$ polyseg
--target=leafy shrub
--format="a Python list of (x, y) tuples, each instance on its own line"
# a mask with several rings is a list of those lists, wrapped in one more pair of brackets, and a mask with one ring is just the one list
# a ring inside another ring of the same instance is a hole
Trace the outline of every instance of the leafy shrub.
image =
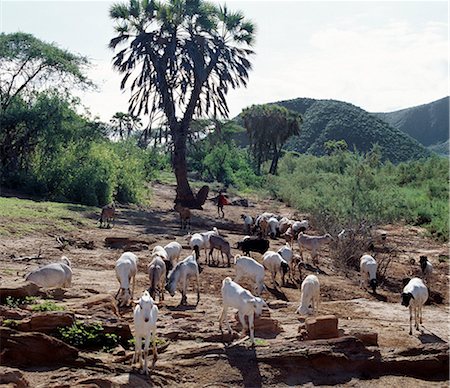
[(52, 301), (44, 301), (44, 302), (31, 306), (31, 310), (35, 312), (55, 311), (64, 311), (66, 307), (59, 305), (58, 305)]
[(12, 308), (17, 308), (21, 306), (35, 303), (37, 297), (27, 296), (23, 298), (15, 298), (11, 296), (9, 296), (5, 298), (4, 306), (5, 305)]
[(354, 228), (361, 224), (374, 225), (401, 220), (426, 228), (432, 237), (442, 241), (448, 241), (448, 186), (449, 176), (447, 160), (433, 157), (425, 160), (403, 163), (397, 166), (390, 163), (381, 164), (375, 151), (364, 156), (344, 151), (338, 151), (329, 156), (317, 157), (309, 155), (296, 156), (288, 154), (280, 161), (279, 175), (267, 180), (268, 187), (273, 196), (304, 212), (310, 213), (316, 226), (321, 230), (336, 234), (343, 228)]
[(59, 337), (65, 342), (81, 349), (101, 348), (104, 350), (109, 350), (117, 346), (119, 339), (118, 335), (103, 332), (104, 330), (100, 322), (89, 323), (85, 323), (81, 321), (77, 321), (70, 327), (62, 327), (58, 329)]

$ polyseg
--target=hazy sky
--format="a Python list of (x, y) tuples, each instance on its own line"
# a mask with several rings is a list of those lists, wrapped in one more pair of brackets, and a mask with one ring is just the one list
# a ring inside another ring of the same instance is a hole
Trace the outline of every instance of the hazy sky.
[[(300, 97), (346, 100), (369, 111), (390, 111), (429, 102), (448, 95), (448, 5), (446, 1), (435, 2), (427, 1), (376, 2), (362, 1), (343, 2), (339, 1), (227, 1), (228, 8), (242, 10), (257, 26), (254, 65), (247, 88), (230, 91), (228, 99), (232, 117), (250, 105)], [(89, 76), (100, 86), (100, 91), (82, 95), (82, 103), (95, 115), (107, 122), (116, 111), (126, 111), (129, 92), (122, 93), (119, 88), (120, 76), (111, 67), (112, 51), (108, 49), (108, 42), (114, 35), (112, 22), (107, 15), (111, 1), (40, 1), (0, 0), (0, 29), (7, 33), (19, 31), (30, 33), (43, 40), (56, 43), (60, 47), (89, 57), (93, 65)]]

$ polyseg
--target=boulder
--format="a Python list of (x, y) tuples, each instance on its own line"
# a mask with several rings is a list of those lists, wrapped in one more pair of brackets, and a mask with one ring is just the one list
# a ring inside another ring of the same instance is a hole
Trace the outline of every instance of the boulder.
[(59, 327), (63, 327), (70, 326), (74, 323), (75, 319), (75, 314), (68, 312), (53, 311), (51, 312), (35, 313), (30, 317), (23, 319), (16, 324), (14, 328), (20, 331), (30, 332), (34, 331), (36, 332), (51, 333), (55, 333)]
[(0, 339), (2, 351), (0, 357), (0, 365), (17, 366), (50, 366), (64, 363), (65, 364), (72, 362), (78, 357), (78, 350), (75, 348), (55, 338), (42, 333), (32, 332), (21, 332), (0, 326)]
[(12, 368), (6, 367), (0, 367), (0, 385), (7, 385), (16, 388), (24, 388), (29, 387), (28, 381), (24, 378), (23, 374), (20, 370)]
[(99, 294), (90, 297), (83, 301), (82, 304), (77, 306), (77, 310), (80, 314), (93, 315), (100, 317), (109, 318), (112, 316), (119, 317), (119, 311), (118, 313), (117, 303), (115, 299), (112, 295), (108, 294)]
[(33, 283), (24, 281), (17, 281), (11, 284), (2, 285), (0, 288), (0, 302), (4, 303), (7, 297), (10, 297), (18, 299), (20, 298), (24, 298), (28, 296), (47, 296), (45, 292), (41, 290), (39, 286)]
[[(277, 320), (272, 318), (269, 310), (264, 309), (259, 317), (255, 317), (254, 322), (255, 336), (265, 338), (275, 338), (279, 333), (283, 331), (283, 329)], [(236, 312), (235, 317), (236, 322), (235, 329), (239, 327), (239, 331), (241, 330), (239, 318)], [(248, 326), (248, 318), (246, 317), (247, 328)]]
[(128, 341), (133, 338), (130, 327), (127, 322), (119, 321), (117, 322), (102, 322), (103, 330), (104, 334), (114, 334), (119, 337), (119, 341), (122, 346), (128, 346)]
[(19, 320), (17, 319), (22, 319), (30, 315), (30, 312), (26, 310), (19, 309), (13, 308), (6, 306), (0, 305), (0, 320), (10, 319)]
[(348, 334), (359, 339), (366, 346), (378, 346), (378, 333), (374, 332), (364, 331), (352, 331)]
[(305, 328), (307, 332), (307, 340), (324, 339), (335, 338), (339, 337), (338, 326), (338, 320), (336, 316), (332, 315), (325, 315), (327, 316), (308, 317), (305, 321)]

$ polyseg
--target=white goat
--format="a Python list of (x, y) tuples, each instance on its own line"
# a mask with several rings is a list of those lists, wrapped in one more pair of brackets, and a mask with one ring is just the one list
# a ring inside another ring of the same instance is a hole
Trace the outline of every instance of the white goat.
[(244, 222), (244, 233), (249, 233), (250, 235), (253, 224), (253, 219), (252, 217), (248, 215), (242, 214), (241, 217)]
[(247, 326), (245, 320), (246, 315), (248, 318), (251, 343), (254, 345), (254, 317), (261, 315), (263, 306), (268, 306), (261, 298), (253, 296), (250, 292), (242, 287), (238, 284), (232, 281), (230, 277), (226, 277), (222, 283), (222, 290), (223, 309), (219, 321), (219, 325), (221, 332), (224, 319), (227, 325), (228, 331), (232, 332), (227, 315), (228, 308), (232, 307), (238, 309), (238, 314), (240, 322), (242, 326), (242, 332), (241, 337), (245, 336)]
[(236, 255), (234, 259), (236, 275), (234, 282), (238, 282), (242, 278), (248, 278), (252, 280), (255, 284), (254, 288), (256, 296), (260, 296), (263, 290), (265, 289), (264, 280), (265, 273), (263, 265), (262, 265), (252, 258), (244, 256)]
[[(189, 244), (189, 245), (196, 253), (198, 260), (200, 257), (200, 250), (204, 248), (205, 244), (205, 241), (203, 237), (200, 233), (195, 233), (187, 236)], [(205, 251), (206, 253), (206, 249), (205, 247)]]
[(196, 260), (195, 253), (193, 251), (193, 255), (189, 256), (183, 260), (179, 262), (169, 274), (168, 282), (165, 289), (169, 292), (172, 297), (174, 296), (178, 285), (178, 288), (182, 294), (182, 298), (180, 304), (185, 306), (187, 303), (187, 298), (186, 293), (189, 279), (195, 277), (197, 285), (197, 306), (200, 300), (199, 283), (199, 267)]
[(401, 304), (404, 306), (409, 307), (410, 315), (410, 329), (409, 334), (412, 335), (412, 325), (413, 313), (415, 320), (415, 326), (416, 330), (419, 330), (419, 321), (422, 325), (422, 309), (424, 305), (428, 298), (428, 289), (420, 278), (412, 278), (404, 288), (402, 294), (401, 293), (402, 300)]
[(264, 253), (263, 260), (263, 264), (264, 268), (268, 270), (271, 274), (272, 282), (274, 287), (276, 287), (276, 276), (279, 272), (282, 279), (282, 285), (285, 285), (285, 275), (289, 270), (289, 264), (283, 259), (279, 253), (272, 251), (268, 251)]
[[(296, 311), (296, 313), (299, 313), (303, 315), (309, 314), (310, 310), (314, 314), (318, 309), (319, 305), (320, 293), (320, 286), (319, 279), (314, 275), (308, 275), (303, 281), (301, 287), (301, 296), (300, 305)], [(309, 309), (311, 305), (311, 310)]]
[(279, 233), (279, 222), (277, 218), (273, 217), (269, 218), (267, 222), (268, 222), (269, 232), (272, 239), (276, 238), (276, 237)]
[(368, 255), (363, 255), (360, 259), (360, 287), (366, 286), (369, 284), (372, 289), (374, 294), (376, 293), (376, 288), (378, 284), (376, 277), (377, 269), (377, 262), (372, 256)]
[(292, 229), (295, 235), (298, 235), (299, 232), (302, 232), (309, 228), (309, 224), (308, 220), (304, 220), (300, 221), (297, 221), (293, 222), (292, 227)]
[(71, 287), (72, 275), (71, 265), (70, 261), (66, 256), (62, 256), (61, 262), (49, 264), (35, 270), (28, 274), (26, 278), (26, 281), (32, 282), (41, 287), (46, 288)]
[(158, 245), (154, 247), (152, 251), (152, 256), (155, 255), (156, 255), (160, 256), (163, 260), (168, 261), (168, 255), (166, 251), (162, 246)]
[(164, 300), (164, 294), (166, 279), (166, 265), (164, 261), (163, 257), (157, 254), (152, 254), (152, 260), (148, 266), (148, 271), (150, 284), (149, 289), (150, 296), (155, 299), (156, 295), (157, 291), (159, 295), (159, 301)]
[(175, 241), (173, 241), (164, 246), (164, 250), (166, 251), (168, 260), (171, 262), (172, 266), (175, 266), (177, 261), (179, 260), (181, 254), (182, 248), (181, 244)]
[(290, 267), (290, 270), (289, 275), (292, 281), (295, 271), (295, 265), (297, 260), (295, 260), (292, 248), (288, 242), (286, 242), (286, 244), (279, 249), (278, 249), (277, 253), (287, 262)]
[(303, 249), (305, 248), (311, 251), (311, 255), (313, 262), (317, 262), (317, 258), (318, 250), (323, 246), (331, 242), (332, 238), (330, 234), (326, 234), (322, 236), (311, 236), (300, 232), (297, 240), (302, 258), (303, 260)]
[[(135, 352), (132, 361), (132, 365), (138, 361), (143, 373), (148, 374), (149, 370), (147, 364), (147, 360), (150, 341), (152, 342), (152, 351), (153, 355), (152, 368), (153, 368), (157, 360), (156, 335), (156, 323), (158, 315), (158, 309), (148, 291), (144, 291), (134, 310), (134, 320), (135, 332), (134, 336), (135, 342)], [(142, 339), (144, 339), (144, 353), (142, 356)], [(142, 358), (144, 361), (144, 365), (142, 365)]]
[[(115, 268), (116, 276), (120, 284), (120, 287), (115, 297), (118, 301), (119, 307), (129, 305), (134, 294), (135, 284), (135, 278), (137, 271), (137, 265), (138, 259), (136, 255), (131, 252), (124, 252), (121, 256), (116, 262)], [(130, 283), (132, 279), (132, 288), (130, 293)]]
[(428, 259), (427, 256), (420, 256), (420, 265), (422, 273), (424, 277), (424, 279), (427, 284), (430, 282), (433, 272), (433, 267), (431, 263)]

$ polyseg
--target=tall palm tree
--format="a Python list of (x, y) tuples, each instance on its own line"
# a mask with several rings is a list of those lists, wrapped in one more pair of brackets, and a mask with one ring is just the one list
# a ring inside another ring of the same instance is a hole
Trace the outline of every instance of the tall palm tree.
[(302, 122), (301, 116), (297, 113), (277, 105), (269, 105), (254, 105), (244, 110), (241, 115), (243, 122), (243, 126), (246, 128), (250, 143), (250, 149), (256, 162), (257, 172), (260, 173), (261, 163), (272, 158), (271, 165), (269, 171), (270, 174), (275, 174), (277, 170), (278, 162), (283, 147), (287, 139), (294, 135), (300, 135), (300, 126)]
[(169, 0), (161, 2), (150, 0), (131, 0), (126, 4), (115, 4), (110, 8), (110, 16), (116, 23), (115, 27), (117, 34), (110, 42), (110, 48), (116, 50), (113, 63), (116, 69), (124, 74), (121, 84), (122, 89), (126, 87), (130, 78), (135, 78), (129, 83), (132, 94), (130, 101), (129, 112), (138, 115), (142, 113), (151, 115), (158, 111), (163, 111), (173, 143), (173, 152), (172, 163), (177, 182), (177, 194), (176, 201), (190, 207), (201, 207), (192, 192), (187, 177), (186, 150), (186, 142), (192, 118), (212, 113), (215, 117), (228, 115), (226, 95), (230, 87), (235, 88), (241, 85), (246, 85), (251, 64), (248, 58), (254, 53), (250, 48), (254, 39), (254, 25), (239, 12), (230, 12), (225, 6), (221, 7), (203, 0)]
[(121, 139), (127, 139), (137, 130), (141, 127), (141, 119), (138, 117), (127, 113), (121, 112), (116, 112), (112, 117), (110, 121), (112, 126), (112, 130), (113, 134), (117, 136)]

